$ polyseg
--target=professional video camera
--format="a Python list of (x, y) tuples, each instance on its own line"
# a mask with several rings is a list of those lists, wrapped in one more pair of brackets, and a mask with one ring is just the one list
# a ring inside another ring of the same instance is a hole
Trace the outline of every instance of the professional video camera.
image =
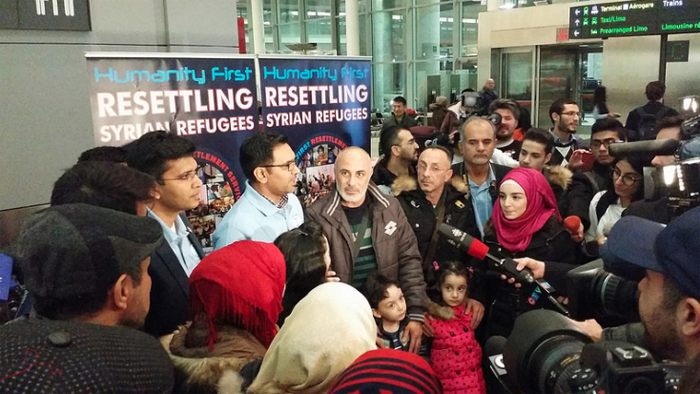
[(546, 310), (536, 310), (521, 315), (516, 320), (513, 332), (509, 338), (498, 337), (490, 338), (485, 347), (485, 354), (488, 359), (487, 377), (492, 393), (562, 394), (595, 393), (617, 394), (628, 393), (675, 393), (682, 371), (682, 366), (674, 363), (657, 363), (646, 349), (624, 342), (610, 342), (591, 343), (590, 338), (563, 316), (555, 312)]
[(663, 197), (667, 197), (669, 206), (673, 211), (673, 215), (677, 216), (692, 208), (700, 206), (700, 115), (683, 122), (681, 126), (681, 141), (673, 140), (666, 140), (644, 141), (612, 144), (609, 148), (610, 154), (617, 157), (636, 156), (651, 158), (658, 155), (675, 155), (679, 161), (675, 164), (656, 168), (645, 168), (644, 173), (645, 199), (650, 200), (657, 200)]
[(637, 282), (625, 279), (605, 271), (603, 267), (603, 259), (598, 259), (569, 271), (567, 275), (567, 285), (569, 301), (568, 308), (572, 318), (581, 321), (588, 319), (604, 320), (610, 325), (616, 325), (640, 320), (638, 309), (639, 292), (637, 286)]

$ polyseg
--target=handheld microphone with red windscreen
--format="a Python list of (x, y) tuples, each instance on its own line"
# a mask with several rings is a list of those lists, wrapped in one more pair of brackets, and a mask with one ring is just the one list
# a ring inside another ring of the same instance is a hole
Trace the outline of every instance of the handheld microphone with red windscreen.
[(581, 219), (577, 216), (569, 216), (564, 219), (563, 224), (565, 228), (569, 231), (569, 233), (573, 234), (577, 233), (579, 228), (581, 224)]
[(466, 233), (452, 226), (442, 223), (438, 229), (439, 233), (445, 236), (450, 244), (464, 251), (471, 256), (481, 260), (488, 260), (496, 270), (510, 278), (514, 278), (518, 282), (534, 287), (533, 292), (527, 301), (533, 306), (542, 298), (548, 300), (555, 310), (569, 317), (569, 311), (555, 299), (552, 295), (556, 290), (545, 281), (539, 281), (535, 279), (531, 271), (527, 268), (520, 270), (517, 269), (518, 264), (511, 258), (499, 258), (490, 254), (488, 246)]
[(515, 278), (518, 282), (525, 283), (534, 283), (536, 282), (530, 270), (526, 268), (521, 271), (517, 270), (517, 263), (511, 259), (502, 259), (490, 254), (488, 246), (466, 233), (452, 226), (442, 223), (439, 228), (438, 231), (447, 238), (448, 243), (464, 251), (471, 256), (481, 260), (487, 260), (500, 272), (511, 278)]

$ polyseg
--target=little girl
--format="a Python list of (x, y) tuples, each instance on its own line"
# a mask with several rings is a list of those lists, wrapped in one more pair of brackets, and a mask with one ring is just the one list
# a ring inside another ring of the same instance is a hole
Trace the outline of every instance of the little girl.
[(433, 296), (439, 303), (431, 302), (427, 313), (433, 318), (429, 320), (434, 332), (430, 361), (432, 366), (442, 384), (445, 394), (453, 393), (468, 394), (484, 394), (486, 390), (481, 366), (482, 350), (476, 339), (471, 325), (472, 313), (466, 314), (464, 305), (467, 295), (469, 274), (462, 262), (448, 262), (442, 266), (438, 272), (438, 281)]

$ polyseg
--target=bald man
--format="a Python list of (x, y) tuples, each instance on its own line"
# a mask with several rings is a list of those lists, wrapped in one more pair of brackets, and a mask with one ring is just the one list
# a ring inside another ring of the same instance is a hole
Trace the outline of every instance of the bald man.
[(331, 259), (331, 269), (336, 272), (341, 281), (352, 285), (363, 292), (368, 274), (378, 272), (399, 282), (406, 301), (406, 314), (409, 318), (402, 341), (410, 340), (409, 350), (416, 353), (421, 345), (423, 315), (428, 304), (420, 254), (415, 236), (398, 201), (394, 197), (384, 194), (370, 180), (372, 173), (370, 156), (360, 147), (348, 147), (339, 154), (335, 164), (336, 190), (311, 206), (307, 212), (308, 216), (322, 225), (329, 244)]
[(479, 108), (485, 111), (489, 108), (490, 104), (497, 99), (498, 99), (498, 95), (495, 90), (495, 82), (492, 78), (488, 78), (485, 82), (482, 90), (478, 92), (479, 96), (478, 103)]

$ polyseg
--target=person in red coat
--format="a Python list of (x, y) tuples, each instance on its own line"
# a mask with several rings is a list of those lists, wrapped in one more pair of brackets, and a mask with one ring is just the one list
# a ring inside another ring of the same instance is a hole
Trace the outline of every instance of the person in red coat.
[(472, 325), (472, 313), (466, 313), (464, 303), (468, 290), (468, 280), (470, 276), (465, 266), (460, 262), (448, 262), (443, 265), (438, 272), (438, 284), (434, 296), (440, 300), (440, 304), (433, 302), (429, 305), (428, 315), (433, 319), (430, 323), (434, 331), (432, 347), (430, 354), (430, 362), (440, 381), (446, 394), (454, 393), (467, 394), (484, 394), (486, 390), (481, 364), (482, 350), (475, 337)]

